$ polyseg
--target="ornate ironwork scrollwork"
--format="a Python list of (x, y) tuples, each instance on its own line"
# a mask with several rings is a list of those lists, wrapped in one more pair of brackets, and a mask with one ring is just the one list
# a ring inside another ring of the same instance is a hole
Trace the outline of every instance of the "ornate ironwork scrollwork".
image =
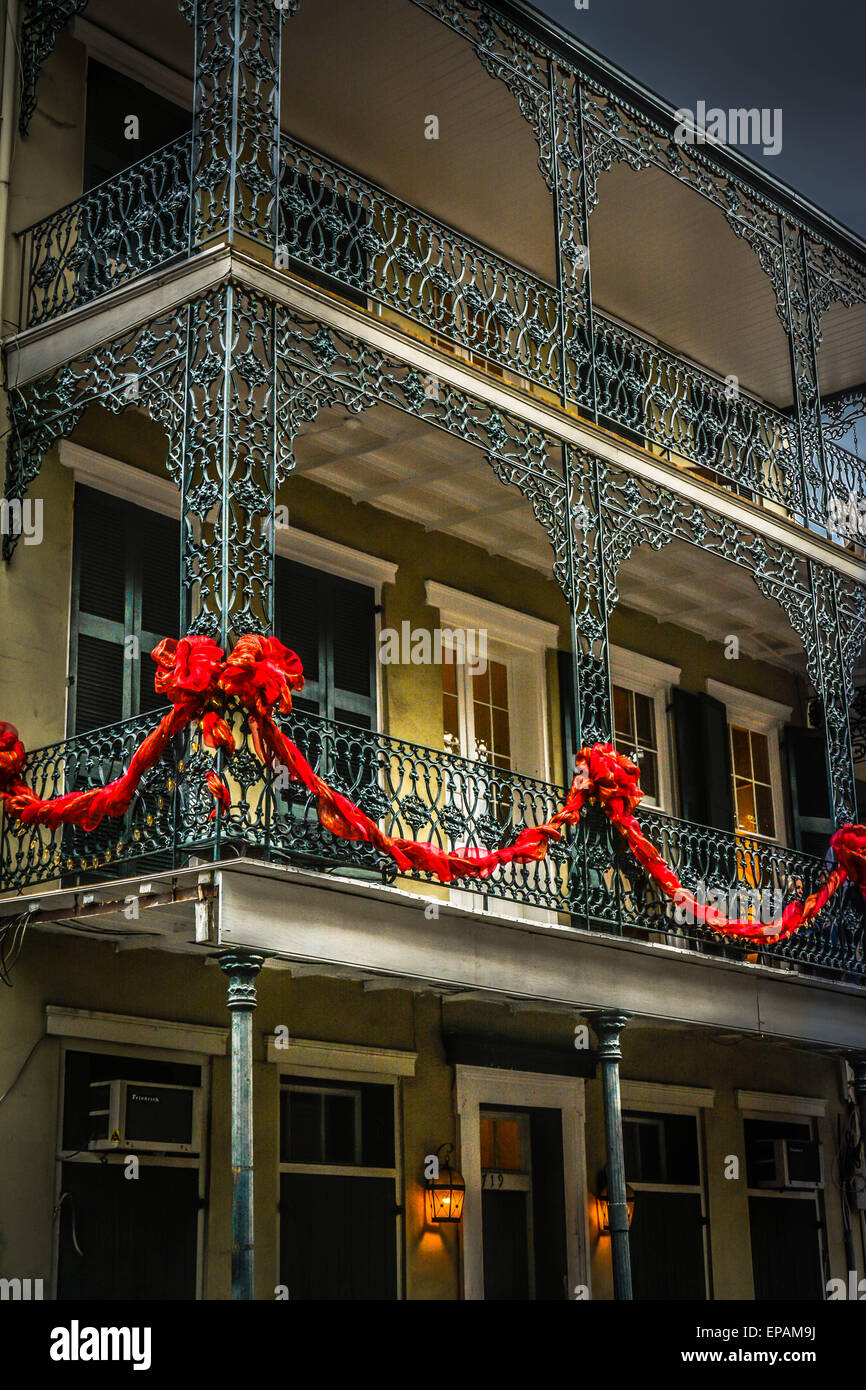
[[(21, 82), (19, 128), (22, 137), (27, 135), (32, 117), (37, 105), (37, 87), (42, 65), (53, 51), (58, 35), (67, 22), (86, 8), (87, 0), (26, 0), (28, 12), (21, 25)], [(7, 42), (14, 41), (14, 36), (8, 34)]]

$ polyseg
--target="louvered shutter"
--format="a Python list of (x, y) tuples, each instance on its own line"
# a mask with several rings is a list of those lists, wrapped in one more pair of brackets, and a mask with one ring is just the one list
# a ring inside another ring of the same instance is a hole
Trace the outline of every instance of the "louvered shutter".
[(825, 742), (822, 734), (817, 731), (788, 726), (785, 732), (785, 744), (790, 777), (794, 841), (796, 849), (823, 857), (834, 828), (828, 786)]
[(574, 683), (574, 659), (572, 651), (558, 650), (557, 654), (561, 723), (561, 732), (563, 763), (563, 784), (569, 786), (573, 777), (577, 750), (577, 736)]
[(376, 726), (375, 640), (375, 595), (372, 588), (336, 577), (279, 557), (276, 565), (275, 634), (300, 657), (304, 668), (305, 684), (303, 692), (292, 701), (296, 708), (371, 730)]
[[(148, 653), (162, 637), (177, 635), (180, 626), (179, 525), (176, 520), (83, 486), (76, 486), (74, 576), (70, 674), (73, 682), (70, 732), (81, 733), (165, 706), (166, 700), (154, 692), (154, 665)], [(126, 646), (128, 638), (137, 638), (137, 648), (132, 644)]]
[(326, 686), (320, 676), (324, 666), (321, 648), (323, 637), (323, 624), (320, 609), (320, 575), (315, 570), (277, 556), (275, 568), (275, 635), (301, 659), (305, 682), (302, 694), (293, 696), (293, 705), (298, 711), (326, 715)]

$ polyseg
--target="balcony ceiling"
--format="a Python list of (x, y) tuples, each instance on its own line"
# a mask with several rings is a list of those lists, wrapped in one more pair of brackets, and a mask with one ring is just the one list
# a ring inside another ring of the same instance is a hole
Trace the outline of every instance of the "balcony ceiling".
[[(323, 411), (303, 429), (296, 443), (296, 475), (422, 526), (430, 533), (443, 533), (551, 576), (552, 550), (526, 499), (514, 488), (500, 483), (478, 449), (382, 404), (350, 418), (338, 406)], [(762, 597), (748, 572), (677, 540), (658, 553), (640, 546), (619, 574), (620, 603), (660, 621), (681, 626), (719, 644), (736, 632), (744, 655), (798, 672), (804, 669), (802, 649), (781, 607)], [(359, 532), (370, 535), (370, 521), (358, 518)]]
[(730, 634), (738, 636), (741, 654), (805, 675), (805, 658), (802, 647), (781, 606), (762, 596), (750, 574), (739, 566), (715, 557), (684, 541), (674, 540), (659, 553), (646, 546), (638, 547), (620, 571), (617, 586), (622, 604), (662, 622), (682, 627), (722, 647)]
[(304, 428), (295, 443), (296, 475), (423, 526), (427, 531), (444, 533), (550, 575), (553, 555), (545, 533), (535, 520), (529, 503), (516, 488), (501, 483), (478, 449), (438, 429), (384, 405), (376, 405), (359, 416), (348, 417), (337, 407), (321, 410), (314, 423)]
[[(287, 22), (283, 47), (281, 103), (286, 131), (551, 282), (555, 279), (552, 200), (538, 169), (535, 140), (506, 85), (487, 75), (468, 43), (407, 0), (303, 0), (298, 14)], [(656, 168), (638, 172), (617, 165), (599, 179), (599, 203), (590, 220), (590, 242), (594, 297), (601, 308), (723, 376), (735, 373), (745, 388), (782, 407), (791, 403), (787, 346), (767, 279), (750, 247), (735, 235), (718, 209)], [(123, 0), (89, 0), (86, 19), (189, 79), (192, 68), (191, 32), (173, 0), (153, 0), (145, 7)], [(866, 305), (847, 310), (835, 305), (825, 314), (820, 358), (822, 392), (828, 394), (866, 380)], [(438, 116), (439, 140), (424, 139), (425, 118)]]

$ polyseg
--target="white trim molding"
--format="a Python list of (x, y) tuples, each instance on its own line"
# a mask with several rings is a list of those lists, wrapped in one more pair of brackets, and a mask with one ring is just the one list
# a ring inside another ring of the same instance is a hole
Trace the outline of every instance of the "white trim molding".
[(456, 1064), (455, 1069), (455, 1089), (459, 1131), (459, 1164), (466, 1186), (462, 1226), (463, 1294), (464, 1300), (484, 1300), (481, 1172), (480, 1111), (482, 1104), (561, 1109), (562, 1120), (568, 1287), (570, 1298), (576, 1285), (591, 1286), (586, 1201), (587, 1187), (584, 1139), (584, 1082), (582, 1078)]
[(459, 626), (486, 629), (489, 637), (504, 644), (538, 652), (557, 647), (561, 630), (558, 625), (429, 580), (425, 583), (425, 599), (428, 606), (438, 609), (443, 623)]
[(224, 1056), (228, 1049), (228, 1029), (188, 1023), (86, 1010), (48, 1004), (45, 1009), (47, 1035), (202, 1054), (210, 1056)]
[(825, 1098), (779, 1093), (764, 1092), (736, 1089), (735, 1096), (738, 1109), (745, 1112), (782, 1114), (798, 1116), (822, 1117), (826, 1115), (827, 1102)]
[(265, 1034), (266, 1060), (285, 1067), (299, 1074), (321, 1075), (326, 1072), (371, 1074), (394, 1078), (401, 1077), (414, 1077), (417, 1058), (417, 1052), (404, 1051), (289, 1037), (286, 1047), (279, 1046), (275, 1034)]
[(169, 479), (148, 472), (70, 441), (62, 440), (59, 444), (58, 452), (60, 464), (72, 471), (75, 481), (116, 497), (179, 519), (181, 506), (179, 490)]
[(620, 1083), (622, 1108), (643, 1110), (686, 1109), (707, 1109), (715, 1107), (715, 1091), (710, 1088), (629, 1080), (623, 1078)]
[(277, 527), (275, 533), (275, 547), (277, 554), (345, 579), (375, 587), (378, 602), (381, 596), (381, 585), (395, 583), (398, 570), (397, 564), (289, 526), (285, 528)]
[(194, 82), (189, 78), (120, 39), (80, 15), (74, 18), (71, 27), (72, 37), (82, 43), (88, 49), (88, 56), (137, 82), (181, 107), (192, 111), (194, 100)]
[(708, 678), (706, 682), (706, 688), (709, 695), (725, 704), (729, 717), (729, 722), (741, 722), (755, 731), (769, 733), (776, 732), (792, 718), (792, 708), (781, 703)]
[(635, 652), (611, 643), (609, 650), (611, 677), (616, 683), (626, 685), (632, 689), (652, 696), (660, 691), (667, 692), (671, 686), (680, 684), (681, 668)]

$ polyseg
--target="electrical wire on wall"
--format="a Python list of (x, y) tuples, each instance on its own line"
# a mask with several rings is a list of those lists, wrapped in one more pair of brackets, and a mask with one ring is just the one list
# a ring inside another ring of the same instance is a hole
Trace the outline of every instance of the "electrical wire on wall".
[(66, 1191), (61, 1193), (58, 1201), (54, 1209), (53, 1215), (55, 1222), (60, 1215), (64, 1202), (68, 1200), (70, 1204), (71, 1220), (71, 1237), (73, 1246), (77, 1254), (83, 1258), (84, 1253), (79, 1244), (77, 1237), (77, 1231), (74, 1198), (70, 1192)]
[(26, 911), (20, 916), (0, 925), (0, 981), (7, 987), (12, 988), (11, 972), (21, 952), (26, 932), (32, 916), (32, 912)]
[(48, 1035), (45, 1033), (42, 1033), (31, 1048), (14, 1079), (0, 1097), (0, 1105), (2, 1105), (18, 1083), (26, 1068), (36, 1051)]

